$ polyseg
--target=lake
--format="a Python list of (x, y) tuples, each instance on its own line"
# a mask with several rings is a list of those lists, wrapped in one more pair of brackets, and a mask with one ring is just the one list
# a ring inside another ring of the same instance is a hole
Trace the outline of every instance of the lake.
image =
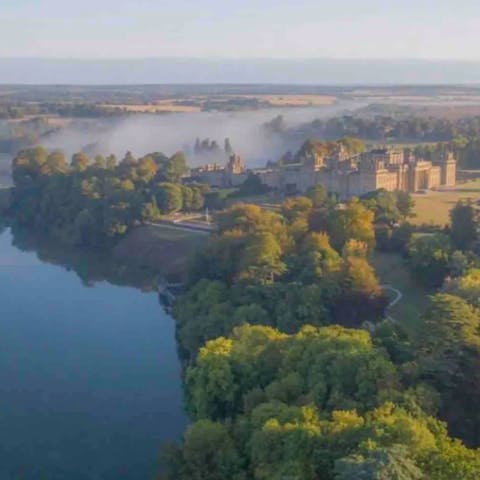
[[(25, 251), (13, 245), (11, 230), (5, 230), (0, 235), (0, 479), (5, 480), (150, 480), (158, 470), (162, 443), (179, 440), (187, 424), (182, 405), (183, 398), (180, 365), (177, 354), (173, 319), (165, 313), (155, 292), (146, 293), (134, 287), (113, 285), (97, 276), (94, 282), (86, 282), (70, 266), (66, 268), (40, 260), (46, 256), (32, 251)], [(77, 260), (75, 265), (85, 264), (87, 260)]]

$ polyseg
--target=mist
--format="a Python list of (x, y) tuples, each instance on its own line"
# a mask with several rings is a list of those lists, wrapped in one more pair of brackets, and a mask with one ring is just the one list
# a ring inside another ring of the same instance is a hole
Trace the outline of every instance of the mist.
[(209, 112), (168, 114), (160, 115), (138, 114), (116, 119), (87, 120), (75, 122), (41, 141), (48, 149), (59, 149), (70, 155), (83, 149), (89, 153), (106, 155), (112, 153), (121, 158), (128, 150), (137, 157), (156, 151), (170, 155), (182, 149), (187, 155), (191, 166), (196, 166), (202, 162), (191, 155), (195, 138), (215, 140), (222, 146), (225, 138), (229, 137), (235, 152), (242, 156), (248, 167), (264, 166), (267, 160), (275, 160), (288, 150), (295, 150), (300, 144), (287, 144), (277, 136), (267, 135), (263, 125), (278, 115), (283, 115), (287, 126), (291, 127), (318, 118), (325, 118), (349, 112), (364, 105), (358, 102), (340, 102), (332, 106), (301, 108), (289, 108), (239, 112)]
[(480, 61), (408, 59), (340, 59), (324, 58), (290, 59), (254, 58), (235, 59), (191, 58), (86, 59), (56, 58), (0, 58), (0, 84), (57, 85), (113, 85), (176, 84), (266, 84), (284, 85), (288, 84), (311, 85), (438, 85), (477, 84), (480, 77)]

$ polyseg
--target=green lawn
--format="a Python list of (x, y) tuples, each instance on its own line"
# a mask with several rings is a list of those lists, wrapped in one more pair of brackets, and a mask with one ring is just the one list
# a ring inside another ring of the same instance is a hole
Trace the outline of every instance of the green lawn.
[(372, 262), (376, 270), (382, 285), (389, 285), (401, 291), (403, 295), (402, 299), (391, 309), (390, 314), (395, 320), (404, 325), (408, 332), (414, 335), (418, 332), (421, 320), (421, 316), (427, 305), (430, 292), (421, 285), (416, 282), (405, 263), (405, 260), (399, 254), (389, 253), (380, 253), (376, 252), (373, 257)]
[(429, 224), (431, 223), (442, 226), (450, 222), (449, 215), (450, 210), (454, 207), (458, 200), (462, 200), (471, 199), (475, 202), (480, 200), (480, 180), (477, 180), (458, 185), (451, 189), (443, 191), (429, 191), (424, 194), (416, 194), (412, 195), (415, 202), (415, 212), (417, 216), (411, 222), (418, 225), (425, 223)]
[(140, 267), (147, 267), (162, 272), (166, 276), (173, 276), (177, 279), (185, 276), (188, 261), (195, 251), (203, 247), (208, 240), (209, 235), (192, 230), (184, 230), (167, 225), (159, 226), (142, 226), (131, 231), (115, 248), (114, 254), (117, 258)]

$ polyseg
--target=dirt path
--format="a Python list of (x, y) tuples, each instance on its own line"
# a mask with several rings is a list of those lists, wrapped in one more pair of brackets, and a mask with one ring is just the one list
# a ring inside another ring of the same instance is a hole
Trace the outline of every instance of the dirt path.
[(402, 300), (403, 296), (402, 292), (399, 290), (389, 285), (382, 285), (381, 288), (385, 291), (389, 291), (393, 292), (396, 296), (388, 305), (386, 309), (387, 313), (387, 317), (390, 321), (395, 322), (397, 321), (390, 315), (388, 313), (391, 309), (392, 308)]

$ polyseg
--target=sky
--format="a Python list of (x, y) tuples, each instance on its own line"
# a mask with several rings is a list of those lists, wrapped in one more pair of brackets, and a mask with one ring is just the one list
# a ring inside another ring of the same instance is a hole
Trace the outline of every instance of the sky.
[(29, 57), (81, 59), (151, 58), (156, 57), (233, 59), (258, 58), (291, 59), (325, 58), (344, 59), (435, 59), (480, 60), (480, 1), (475, 0), (249, 0), (34, 0), (0, 0), (0, 57)]

